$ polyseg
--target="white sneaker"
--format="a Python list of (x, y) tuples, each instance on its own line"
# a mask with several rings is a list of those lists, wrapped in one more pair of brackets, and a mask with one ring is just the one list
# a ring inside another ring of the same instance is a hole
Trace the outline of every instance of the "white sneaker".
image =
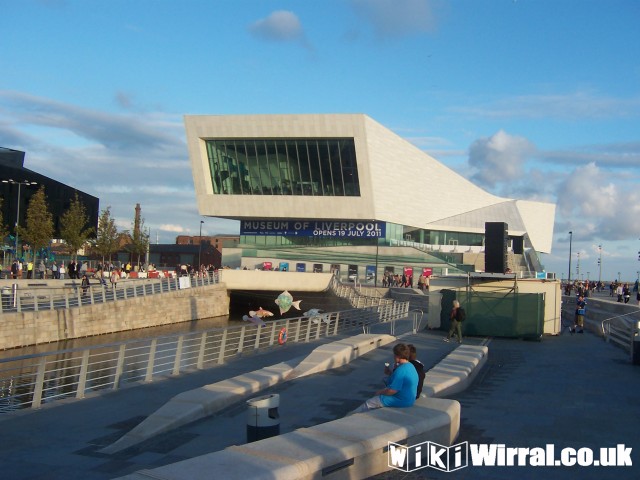
[(449, 338), (445, 337), (444, 339), (443, 337), (443, 341), (447, 342), (448, 343), (450, 341)]

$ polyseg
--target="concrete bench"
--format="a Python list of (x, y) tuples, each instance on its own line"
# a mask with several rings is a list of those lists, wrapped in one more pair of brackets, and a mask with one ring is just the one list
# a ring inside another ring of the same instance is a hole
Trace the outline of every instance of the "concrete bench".
[(209, 479), (214, 471), (216, 478), (251, 480), (262, 479), (293, 480), (325, 478), (366, 478), (389, 470), (387, 449), (389, 442), (412, 445), (429, 440), (442, 445), (451, 445), (458, 435), (460, 423), (460, 404), (453, 400), (429, 398), (421, 398), (410, 408), (386, 408), (348, 416), (340, 419), (240, 446), (232, 446), (227, 449), (151, 470), (142, 470), (121, 478), (129, 480), (160, 478), (168, 480), (186, 480)]
[(473, 381), (475, 377), (487, 361), (488, 357), (488, 347), (484, 346), (463, 345), (458, 347), (435, 366), (427, 372), (423, 388), (423, 394), (429, 397), (444, 397), (458, 393), (466, 389)]

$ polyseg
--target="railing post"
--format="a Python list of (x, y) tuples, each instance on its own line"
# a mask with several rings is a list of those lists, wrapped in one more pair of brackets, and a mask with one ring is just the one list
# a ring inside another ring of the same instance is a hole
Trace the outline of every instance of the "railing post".
[(68, 309), (70, 308), (69, 301), (69, 294), (68, 290), (65, 289), (64, 291), (65, 299), (65, 308)]
[(90, 350), (86, 348), (82, 353), (81, 367), (80, 369), (76, 394), (76, 398), (80, 399), (85, 397), (85, 394), (87, 375), (89, 358)]
[(220, 349), (218, 357), (218, 364), (223, 364), (224, 362), (224, 353), (226, 349), (227, 332), (228, 330), (226, 327), (223, 331), (223, 332), (220, 345)]
[(120, 380), (122, 376), (123, 372), (125, 356), (126, 343), (125, 345), (124, 343), (120, 345), (119, 349), (117, 362), (114, 377), (113, 389), (115, 390), (118, 389)]
[(254, 350), (258, 350), (260, 345), (261, 334), (262, 330), (262, 325), (257, 325), (256, 332), (256, 337), (254, 345)]
[(157, 340), (155, 337), (151, 342), (147, 368), (146, 372), (145, 381), (151, 382), (153, 378), (153, 372), (155, 361), (155, 357), (157, 345)]
[(295, 336), (294, 341), (296, 344), (299, 340), (299, 336), (301, 327), (301, 324), (302, 318), (298, 318), (297, 323), (296, 333)]
[(184, 336), (180, 335), (178, 338), (176, 349), (174, 364), (172, 375), (179, 375), (180, 371), (180, 367), (182, 358), (182, 352), (183, 348)]
[(204, 356), (206, 344), (207, 333), (206, 331), (202, 333), (201, 337), (197, 363), (197, 369), (201, 369), (203, 368), (204, 360)]
[(276, 322), (271, 322), (271, 327), (272, 325), (271, 332), (269, 342), (269, 346), (270, 346), (274, 345), (275, 341), (276, 337), (277, 339), (276, 330)]
[(44, 387), (45, 374), (46, 368), (46, 358), (44, 355), (40, 360), (37, 371), (35, 382), (33, 395), (31, 405), (32, 408), (38, 408), (41, 406), (42, 398)]
[(238, 348), (237, 352), (240, 353), (243, 351), (244, 344), (244, 340), (246, 328), (246, 326), (242, 326), (240, 335)]

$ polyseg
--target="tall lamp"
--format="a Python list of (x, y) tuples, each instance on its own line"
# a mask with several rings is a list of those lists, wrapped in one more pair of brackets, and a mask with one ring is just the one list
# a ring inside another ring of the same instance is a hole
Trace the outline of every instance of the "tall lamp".
[(567, 285), (570, 285), (571, 273), (571, 266), (572, 246), (572, 231), (569, 231), (570, 239), (569, 261)]
[(199, 240), (199, 244), (198, 263), (198, 271), (200, 271), (201, 267), (201, 260), (202, 240), (202, 226), (204, 222), (203, 220), (200, 220), (200, 225)]
[(16, 185), (18, 185), (17, 215), (15, 225), (15, 253), (16, 259), (18, 254), (18, 245), (19, 235), (18, 231), (19, 223), (20, 208), (21, 188), (22, 185), (29, 186), (33, 185), (37, 185), (37, 182), (27, 181), (28, 180), (22, 181), (17, 181), (11, 179), (7, 180), (2, 180), (2, 183), (6, 183)]

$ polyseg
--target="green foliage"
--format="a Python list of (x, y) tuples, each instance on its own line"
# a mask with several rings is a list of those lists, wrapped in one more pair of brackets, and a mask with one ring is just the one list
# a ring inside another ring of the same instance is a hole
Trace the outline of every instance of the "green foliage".
[(2, 210), (3, 199), (1, 197), (0, 200), (0, 242), (1, 244), (8, 235), (9, 235), (9, 231), (6, 225), (5, 226)]
[(103, 263), (106, 256), (109, 260), (112, 254), (118, 250), (119, 244), (119, 234), (114, 220), (111, 216), (110, 206), (101, 212), (98, 222), (97, 239), (96, 237), (95, 248), (96, 252), (102, 256)]
[(35, 260), (35, 254), (40, 248), (48, 246), (53, 238), (54, 230), (53, 216), (48, 209), (44, 186), (41, 186), (39, 190), (31, 197), (27, 210), (26, 219), (26, 227), (18, 227), (19, 233), (23, 240), (30, 244)]
[(142, 218), (138, 221), (134, 220), (132, 227), (131, 242), (126, 248), (133, 254), (137, 255), (137, 263), (140, 264), (140, 257), (145, 255), (149, 244), (149, 234), (144, 225), (144, 219)]
[(78, 251), (88, 240), (91, 235), (95, 230), (95, 227), (87, 227), (90, 221), (83, 203), (79, 200), (77, 192), (74, 199), (71, 203), (69, 208), (60, 218), (60, 233), (61, 237), (69, 247), (70, 253), (75, 257)]

